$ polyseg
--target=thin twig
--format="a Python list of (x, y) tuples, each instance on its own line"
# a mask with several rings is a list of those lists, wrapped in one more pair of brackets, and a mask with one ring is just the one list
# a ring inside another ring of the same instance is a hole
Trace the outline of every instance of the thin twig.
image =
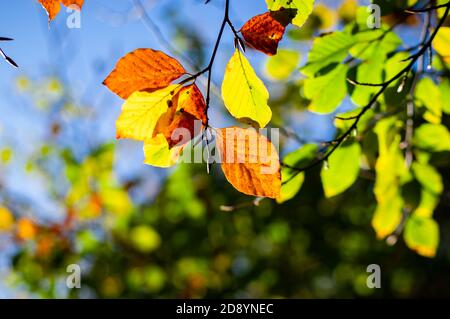
[(437, 10), (443, 8), (448, 7), (446, 6), (450, 5), (450, 2), (447, 2), (447, 3), (439, 5), (428, 7), (423, 8), (419, 9), (405, 9), (404, 12), (412, 14), (418, 14), (425, 13)]
[(283, 183), (284, 184), (288, 182), (301, 172), (303, 172), (323, 163), (321, 162), (326, 162), (331, 155), (357, 128), (359, 122), (365, 113), (376, 103), (378, 99), (391, 84), (400, 78), (406, 73), (410, 71), (418, 60), (428, 49), (432, 45), (433, 41), (449, 14), (450, 10), (450, 4), (448, 2), (444, 15), (442, 16), (433, 32), (427, 41), (423, 45), (417, 53), (411, 56), (410, 63), (389, 80), (381, 84), (381, 88), (372, 98), (366, 106), (362, 108), (361, 112), (355, 117), (355, 120), (351, 126), (340, 136), (333, 141), (331, 150), (321, 156), (315, 161), (304, 167), (295, 167), (284, 164), (283, 166), (291, 169), (295, 171), (291, 178)]

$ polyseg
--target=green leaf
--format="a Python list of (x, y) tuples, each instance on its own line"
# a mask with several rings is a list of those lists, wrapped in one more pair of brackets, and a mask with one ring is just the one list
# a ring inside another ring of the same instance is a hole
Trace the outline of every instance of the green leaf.
[(291, 9), (295, 10), (295, 17), (293, 17), (292, 23), (300, 28), (304, 24), (311, 13), (312, 13), (314, 5), (314, 0), (266, 0), (267, 6), (270, 11), (278, 11), (283, 8), (286, 9)]
[(409, 248), (415, 251), (420, 255), (431, 258), (435, 256), (437, 248), (439, 244), (439, 226), (433, 219), (425, 217), (413, 215), (408, 220), (406, 223), (404, 233), (404, 239), (406, 243)]
[(432, 217), (435, 209), (439, 203), (440, 196), (435, 193), (431, 192), (428, 189), (424, 188), (421, 191), (421, 196), (419, 206), (415, 209), (414, 214), (415, 215), (425, 217)]
[(439, 87), (441, 99), (442, 111), (447, 114), (450, 114), (450, 79), (446, 78), (440, 83)]
[[(287, 167), (283, 167), (281, 172), (282, 178), (282, 184), (280, 197), (276, 199), (278, 203), (282, 203), (293, 198), (298, 192), (303, 184), (304, 180), (304, 172), (299, 173), (295, 170)], [(289, 166), (294, 167), (303, 167), (311, 162), (315, 158), (317, 151), (317, 145), (313, 144), (307, 144), (299, 149), (286, 155), (284, 159), (283, 158), (283, 163)]]
[(283, 49), (279, 49), (277, 54), (268, 58), (266, 65), (266, 71), (269, 78), (276, 80), (285, 80), (290, 77), (295, 70), (298, 66), (301, 56), (299, 52), (292, 50)]
[(424, 119), (431, 123), (435, 124), (439, 124), (441, 121), (442, 113), (441, 92), (438, 86), (434, 83), (432, 79), (427, 77), (421, 79), (417, 85), (415, 92), (415, 99), (417, 104), (426, 108), (427, 110), (424, 115)]
[(433, 193), (437, 195), (441, 194), (444, 188), (442, 178), (438, 171), (432, 166), (428, 164), (421, 164), (414, 161), (412, 168), (414, 175), (417, 180), (424, 188)]
[[(354, 121), (350, 120), (346, 120), (346, 118), (351, 118), (357, 116), (361, 113), (363, 108), (361, 107), (353, 110), (341, 113), (336, 114), (336, 119), (335, 117), (334, 123), (335, 127), (343, 131), (349, 130)], [(376, 111), (369, 109), (362, 115), (358, 123), (358, 129), (354, 132), (360, 131), (364, 131), (370, 123)]]
[(392, 52), (400, 46), (402, 42), (401, 40), (395, 33), (391, 32), (386, 33), (386, 30), (380, 29), (372, 29), (359, 32), (353, 35), (356, 43), (349, 51), (352, 56), (364, 60), (371, 59), (374, 54), (381, 57), (382, 56), (384, 61), (388, 53)]
[(435, 124), (425, 123), (416, 129), (414, 134), (413, 143), (415, 147), (433, 152), (450, 151), (450, 134), (447, 128), (443, 125), (439, 124)]
[(424, 164), (416, 162), (413, 162), (412, 168), (414, 175), (417, 181), (421, 184), (422, 188), (421, 193), (421, 199), (419, 205), (416, 209), (414, 213), (415, 215), (425, 217), (431, 217), (435, 208), (438, 205), (440, 196), (443, 191), (444, 187), (441, 175), (439, 173), (434, 167), (428, 164)]
[(320, 70), (333, 63), (341, 63), (348, 54), (349, 49), (355, 44), (355, 39), (349, 34), (343, 31), (339, 31), (324, 36), (315, 38), (312, 48), (308, 54), (308, 62), (301, 70), (302, 73), (310, 77), (315, 75)]
[[(363, 83), (382, 83), (383, 81), (384, 60), (385, 54), (375, 50), (371, 58), (362, 63), (357, 67), (356, 74), (357, 74), (356, 78), (358, 82)], [(371, 99), (372, 95), (381, 89), (377, 87), (364, 86), (360, 85), (356, 85), (353, 91), (351, 96), (352, 100), (356, 105), (363, 106), (367, 105)]]
[(347, 94), (347, 84), (346, 77), (348, 69), (348, 66), (344, 64), (340, 64), (326, 74), (315, 78), (307, 79), (304, 82), (304, 93), (307, 98), (311, 100), (311, 103), (308, 108), (310, 111), (322, 114), (332, 113), (340, 104)]
[[(401, 76), (391, 83), (388, 88), (384, 92), (382, 98), (384, 99), (384, 103), (388, 109), (398, 108), (399, 105), (406, 105), (407, 102), (406, 99), (409, 93), (409, 87), (411, 80), (411, 74), (405, 83), (405, 77), (406, 73), (404, 72)], [(407, 67), (410, 62), (408, 59), (410, 55), (406, 52), (398, 52), (387, 60), (385, 63), (385, 74), (384, 81), (388, 81), (395, 77), (402, 71)], [(403, 89), (399, 92), (400, 85), (404, 85)]]
[(161, 239), (158, 233), (154, 229), (149, 226), (144, 225), (140, 225), (132, 229), (129, 236), (132, 243), (136, 249), (140, 251), (145, 253), (149, 253), (159, 248), (161, 243)]
[(257, 75), (244, 55), (237, 49), (227, 66), (222, 86), (222, 95), (226, 107), (233, 116), (239, 120), (253, 124), (256, 122), (261, 128), (266, 126), (271, 119), (272, 115), (271, 109), (268, 105), (269, 94), (264, 84)]
[[(409, 61), (403, 61), (409, 57), (409, 54), (405, 52), (399, 52), (394, 55), (388, 59), (385, 65), (385, 69), (386, 75), (385, 80), (389, 80), (399, 73), (402, 70), (408, 65)], [(391, 85), (395, 85), (395, 82), (394, 84)]]
[(329, 158), (328, 165), (323, 167), (321, 173), (321, 177), (324, 190), (326, 197), (333, 197), (343, 192), (351, 186), (357, 179), (360, 169), (360, 164), (361, 148), (358, 142), (354, 142), (350, 144), (343, 145), (334, 151)]

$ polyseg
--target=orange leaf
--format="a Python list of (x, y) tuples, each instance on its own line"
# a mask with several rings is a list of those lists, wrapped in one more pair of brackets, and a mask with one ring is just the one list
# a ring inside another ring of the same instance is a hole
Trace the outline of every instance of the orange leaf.
[(35, 223), (30, 219), (28, 218), (22, 218), (17, 221), (16, 228), (16, 235), (18, 239), (24, 241), (33, 239), (36, 235), (37, 231), (37, 227)]
[(175, 59), (160, 51), (149, 49), (137, 49), (119, 60), (115, 68), (103, 83), (112, 91), (124, 99), (126, 99), (133, 93), (137, 91), (152, 91), (166, 87), (173, 81), (186, 73), (182, 65)]
[(68, 7), (72, 5), (76, 5), (76, 9), (77, 8), (81, 9), (83, 5), (84, 1), (85, 0), (38, 0), (45, 9), (46, 10), (49, 17), (49, 21), (53, 20), (56, 17), (60, 10), (60, 5), (61, 1), (66, 7)]
[(193, 116), (197, 119), (202, 121), (203, 124), (206, 124), (207, 119), (206, 114), (206, 105), (205, 101), (201, 92), (195, 84), (193, 84), (183, 88), (179, 93), (178, 109), (182, 109)]
[(285, 32), (285, 29), (289, 21), (284, 13), (286, 10), (269, 12), (256, 16), (251, 19), (242, 27), (241, 32), (244, 38), (249, 45), (255, 49), (263, 52), (268, 55), (275, 55), (277, 52), (279, 42), (281, 41)]
[[(161, 117), (156, 126), (154, 136), (162, 132), (169, 144), (169, 149), (183, 141), (186, 142), (199, 134), (203, 126), (206, 122), (206, 104), (201, 92), (195, 84), (193, 84), (182, 88), (172, 101), (174, 105)], [(186, 133), (189, 133), (190, 139), (186, 139)], [(176, 131), (180, 129), (186, 129), (186, 131)], [(199, 122), (196, 127), (196, 121), (200, 121)]]
[(221, 166), (226, 178), (236, 189), (244, 194), (263, 197), (276, 198), (280, 196), (281, 182), (280, 163), (278, 154), (273, 144), (265, 137), (253, 129), (244, 129), (236, 127), (231, 127), (217, 130), (217, 147), (220, 154), (222, 163)]

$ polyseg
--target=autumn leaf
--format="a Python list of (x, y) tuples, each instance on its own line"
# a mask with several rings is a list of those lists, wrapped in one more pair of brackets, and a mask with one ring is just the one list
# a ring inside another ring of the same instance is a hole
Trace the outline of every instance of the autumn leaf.
[(8, 208), (0, 206), (0, 233), (3, 232), (5, 232), (11, 230), (14, 224), (14, 217), (12, 213)]
[(268, 55), (276, 55), (279, 43), (282, 39), (287, 25), (288, 19), (282, 19), (281, 15), (285, 10), (275, 12), (269, 12), (256, 16), (251, 19), (242, 27), (241, 32), (246, 42), (252, 47)]
[(265, 137), (253, 129), (245, 129), (237, 127), (230, 127), (217, 130), (217, 142), (216, 146), (220, 154), (221, 160), (221, 166), (225, 176), (230, 183), (239, 191), (245, 194), (262, 197), (279, 198), (281, 187), (281, 178), (279, 157), (274, 145)]
[(206, 104), (202, 94), (196, 84), (192, 84), (182, 88), (179, 93), (178, 102), (178, 110), (182, 110), (186, 113), (190, 114), (194, 117), (199, 120), (205, 125), (207, 121), (206, 108)]
[(169, 147), (182, 143), (185, 144), (194, 137), (199, 134), (202, 128), (206, 123), (206, 104), (202, 94), (196, 85), (192, 84), (181, 89), (173, 99), (174, 107), (168, 109), (168, 111), (161, 117), (156, 126), (155, 134), (162, 133), (168, 141)]
[(265, 127), (271, 119), (272, 115), (272, 111), (268, 105), (269, 94), (264, 84), (256, 74), (249, 62), (239, 50), (236, 50), (233, 56), (230, 60), (227, 66), (222, 86), (222, 96), (226, 107), (233, 116), (239, 120), (245, 122), (252, 124), (256, 124), (260, 127)]
[(47, 13), (49, 18), (49, 21), (53, 20), (57, 15), (59, 13), (60, 9), (61, 2), (62, 2), (64, 6), (69, 7), (73, 6), (73, 8), (77, 9), (81, 9), (84, 3), (84, 0), (38, 0), (41, 5), (43, 6)]
[(144, 148), (145, 160), (145, 164), (160, 167), (169, 167), (175, 164), (187, 143), (200, 133), (206, 122), (206, 104), (202, 94), (195, 84), (181, 88), (171, 100), (172, 106), (168, 108), (166, 112), (161, 115), (154, 129), (153, 136), (149, 139), (145, 140)]
[(145, 164), (157, 167), (166, 168), (170, 167), (176, 164), (179, 157), (184, 149), (185, 145), (180, 145), (170, 146), (168, 141), (163, 134), (158, 134), (150, 140), (145, 141), (144, 146)]
[(171, 85), (163, 89), (152, 92), (135, 92), (126, 100), (122, 108), (122, 112), (116, 123), (116, 130), (117, 138), (126, 138), (144, 141), (150, 139), (154, 136), (154, 131), (157, 124), (163, 114), (167, 112), (170, 107), (175, 107), (173, 99), (181, 88), (179, 85)]
[(167, 87), (173, 81), (186, 73), (184, 67), (175, 59), (160, 51), (149, 49), (138, 49), (122, 57), (118, 62), (115, 68), (107, 78), (103, 82), (109, 89), (124, 99), (126, 99), (133, 93), (137, 91), (147, 91), (149, 92)]
[(17, 221), (16, 228), (16, 235), (19, 240), (24, 241), (34, 239), (37, 233), (37, 226), (31, 219), (27, 218), (22, 218)]

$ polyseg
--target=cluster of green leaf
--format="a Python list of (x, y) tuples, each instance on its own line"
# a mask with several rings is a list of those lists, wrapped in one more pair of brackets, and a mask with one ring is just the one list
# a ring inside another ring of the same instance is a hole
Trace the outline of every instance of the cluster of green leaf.
[[(337, 129), (336, 140), (314, 145), (307, 144), (284, 157), (282, 201), (293, 198), (304, 182), (304, 170), (323, 161), (321, 176), (325, 197), (334, 197), (344, 192), (355, 183), (363, 171), (375, 171), (374, 193), (378, 204), (371, 222), (379, 239), (402, 232), (407, 245), (421, 255), (432, 257), (436, 254), (439, 241), (439, 228), (432, 216), (444, 188), (440, 173), (431, 162), (434, 156), (438, 156), (447, 151), (449, 131), (442, 123), (448, 113), (448, 102), (445, 98), (450, 92), (446, 64), (437, 59), (433, 66), (438, 75), (421, 73), (420, 69), (408, 68), (412, 53), (408, 52), (392, 26), (383, 23), (380, 29), (368, 28), (370, 13), (365, 6), (355, 9), (355, 20), (347, 22), (342, 29), (315, 38), (305, 64), (299, 71), (306, 77), (297, 84), (305, 107), (311, 112), (323, 114), (336, 113), (335, 125)], [(294, 73), (299, 63), (299, 54), (286, 50), (279, 55), (269, 59), (266, 66), (267, 72), (273, 79), (286, 80)], [(433, 44), (438, 54), (443, 50), (447, 28), (443, 27), (436, 36), (436, 40)], [(405, 189), (412, 188), (420, 190), (420, 201), (410, 202), (411, 198), (405, 198)], [(409, 102), (415, 109), (414, 118), (410, 118), (413, 127), (407, 128), (408, 117), (406, 108)], [(345, 103), (355, 105), (352, 111), (340, 113), (338, 108)], [(407, 138), (407, 130), (414, 130), (413, 136)]]

